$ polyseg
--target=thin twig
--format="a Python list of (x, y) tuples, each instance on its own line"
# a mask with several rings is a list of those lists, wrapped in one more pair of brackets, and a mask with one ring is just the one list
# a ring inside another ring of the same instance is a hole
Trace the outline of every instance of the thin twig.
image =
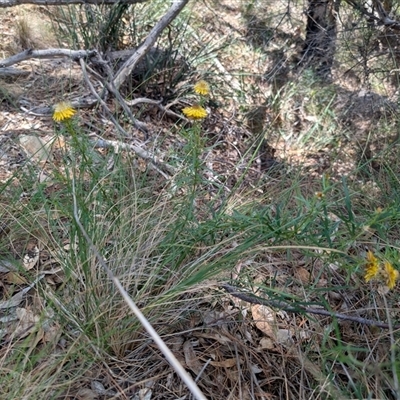
[(91, 82), (86, 71), (86, 65), (82, 59), (81, 58), (80, 63), (84, 79), (90, 90), (93, 95), (102, 106), (106, 112), (107, 112), (108, 116), (114, 125), (121, 134), (126, 137), (130, 137), (132, 135), (130, 135), (125, 131), (114, 117), (111, 111), (105, 102), (101, 97), (96, 91)]
[(366, 7), (364, 7), (363, 3), (356, 0), (345, 0), (345, 2), (365, 16), (371, 22), (373, 21), (377, 23), (377, 25), (383, 25), (395, 30), (400, 30), (400, 22), (392, 19), (388, 17), (388, 15), (380, 1), (376, 0), (373, 1), (375, 7), (377, 11), (379, 16), (378, 16), (373, 12), (369, 12)]
[(136, 106), (139, 104), (143, 104), (143, 103), (157, 106), (162, 112), (171, 117), (174, 118), (182, 120), (186, 122), (190, 121), (185, 117), (174, 112), (170, 110), (169, 109), (170, 105), (164, 106), (161, 104), (162, 100), (155, 100), (147, 98), (135, 98), (137, 99), (129, 100), (125, 100), (126, 104), (130, 106)]
[[(386, 329), (390, 329), (390, 324), (355, 316), (348, 315), (329, 311), (321, 308), (306, 307), (301, 305), (294, 305), (281, 300), (273, 300), (260, 298), (250, 293), (244, 293), (239, 289), (228, 284), (222, 284), (221, 287), (233, 296), (250, 303), (253, 304), (265, 305), (271, 307), (294, 313), (304, 313), (320, 315), (332, 317), (339, 319), (351, 321), (370, 326), (374, 326)], [(400, 329), (400, 325), (395, 325), (393, 329)]]
[(206, 398), (192, 378), (177, 359), (143, 314), (123, 287), (119, 280), (109, 268), (97, 248), (94, 244), (80, 221), (76, 195), (75, 184), (74, 177), (72, 181), (73, 209), (73, 213), (75, 221), (88, 244), (99, 263), (115, 286), (131, 310), (152, 338), (171, 365), (187, 386), (195, 398), (199, 400), (207, 400)]
[(105, 79), (88, 67), (92, 73), (96, 75), (105, 86), (109, 92), (113, 94), (119, 103), (122, 107), (126, 114), (131, 120), (136, 129), (144, 133), (146, 141), (148, 138), (148, 129), (146, 125), (142, 122), (135, 118), (132, 113), (119, 91), (114, 85), (113, 81), (114, 77), (113, 76), (112, 71), (108, 63), (98, 54), (98, 59), (101, 64), (106, 71), (109, 79)]

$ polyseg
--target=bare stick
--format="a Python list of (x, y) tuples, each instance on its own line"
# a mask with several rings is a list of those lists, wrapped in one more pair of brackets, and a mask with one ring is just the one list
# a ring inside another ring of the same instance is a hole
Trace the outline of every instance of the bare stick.
[(75, 221), (88, 244), (99, 263), (115, 286), (128, 306), (152, 338), (173, 368), (187, 386), (195, 398), (199, 400), (207, 400), (206, 398), (192, 378), (177, 359), (153, 327), (140, 310), (124, 288), (118, 278), (113, 273), (108, 266), (81, 223), (79, 217), (79, 210), (77, 205), (77, 201), (75, 187), (75, 182), (73, 178), (72, 183), (73, 207), (73, 213)]
[(172, 111), (168, 109), (170, 105), (167, 105), (166, 107), (161, 104), (162, 100), (154, 100), (147, 98), (135, 98), (137, 99), (129, 100), (125, 100), (126, 104), (132, 106), (136, 106), (139, 104), (143, 104), (143, 103), (157, 106), (162, 112), (169, 116), (173, 118), (182, 120), (186, 122), (190, 122), (187, 118)]
[(172, 2), (172, 5), (165, 15), (162, 17), (151, 31), (141, 46), (137, 50), (123, 65), (117, 73), (114, 82), (115, 89), (119, 89), (122, 84), (126, 79), (132, 72), (136, 66), (140, 61), (149, 51), (155, 43), (158, 37), (162, 32), (173, 20), (181, 11), (188, 2), (190, 0), (178, 0)]
[(57, 49), (35, 50), (29, 49), (3, 60), (0, 60), (0, 68), (8, 67), (15, 64), (25, 60), (34, 58), (41, 59), (50, 59), (60, 57), (69, 57), (75, 60), (94, 56), (98, 53), (94, 50), (87, 51), (83, 50)]
[[(366, 325), (379, 327), (385, 329), (390, 329), (390, 325), (382, 322), (354, 316), (328, 311), (329, 310), (315, 308), (292, 304), (286, 302), (281, 300), (274, 300), (264, 299), (256, 296), (251, 293), (245, 293), (235, 287), (228, 284), (224, 284), (220, 286), (233, 296), (243, 300), (252, 304), (258, 304), (280, 309), (288, 312), (297, 313), (304, 313), (322, 315), (355, 322)], [(392, 327), (396, 329), (400, 329), (400, 325)]]
[(9, 76), (13, 77), (18, 76), (26, 76), (30, 74), (31, 72), (26, 70), (22, 70), (10, 67), (6, 67), (8, 68), (0, 68), (0, 76)]
[(121, 3), (132, 4), (145, 2), (147, 0), (86, 0), (0, 0), (0, 8), (12, 7), (23, 4), (50, 5), (59, 5), (82, 4), (92, 4), (96, 5), (103, 4), (114, 4)]
[[(103, 139), (98, 139), (93, 142), (94, 147), (101, 148), (108, 148), (121, 149), (129, 151), (132, 151), (140, 157), (150, 162), (159, 170), (164, 170), (171, 174), (176, 173), (175, 169), (171, 166), (157, 161), (153, 155), (144, 149), (138, 146), (139, 145), (125, 143), (118, 141), (109, 140)], [(165, 174), (162, 175), (166, 178)]]
[[(131, 111), (117, 88), (116, 89), (113, 83), (113, 75), (110, 67), (107, 62), (104, 61), (100, 54), (98, 57), (105, 70), (107, 71), (108, 77), (108, 81), (102, 77), (94, 71), (88, 67), (93, 74), (98, 77), (98, 78), (106, 87), (108, 91), (114, 95), (117, 100), (124, 110), (126, 114), (131, 120), (136, 129), (144, 133), (146, 140), (148, 139), (148, 130), (146, 125), (142, 122), (136, 119), (133, 115)], [(84, 60), (80, 60), (82, 66), (83, 61)]]
[(104, 100), (101, 97), (96, 91), (91, 82), (86, 71), (86, 66), (83, 60), (81, 58), (80, 63), (84, 79), (90, 90), (93, 95), (102, 106), (107, 113), (111, 121), (117, 129), (123, 136), (128, 137), (130, 136), (120, 125), (116, 119), (114, 117), (111, 111), (108, 107)]
[(345, 2), (355, 9), (360, 12), (371, 21), (375, 21), (379, 25), (383, 25), (390, 28), (394, 30), (400, 30), (400, 22), (396, 20), (391, 19), (382, 4), (379, 0), (374, 0), (372, 1), (378, 14), (378, 16), (373, 12), (369, 12), (366, 7), (364, 7), (363, 3), (356, 0), (345, 0)]
[[(53, 114), (54, 110), (52, 106), (42, 106), (32, 107), (30, 103), (24, 100), (20, 100), (20, 105), (22, 102), (24, 107), (21, 107), (22, 110), (31, 115), (39, 116), (43, 117), (44, 116), (49, 116)], [(75, 100), (71, 101), (71, 105), (75, 108), (90, 108), (98, 104), (98, 96), (91, 95), (93, 96), (83, 96)]]

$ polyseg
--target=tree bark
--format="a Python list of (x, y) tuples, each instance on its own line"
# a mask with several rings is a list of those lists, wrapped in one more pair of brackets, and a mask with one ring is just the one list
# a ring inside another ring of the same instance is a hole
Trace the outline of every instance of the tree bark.
[(306, 37), (303, 52), (303, 64), (311, 66), (316, 71), (318, 75), (325, 78), (330, 76), (334, 58), (336, 46), (337, 31), (336, 24), (336, 17), (338, 13), (340, 0), (309, 0), (307, 15)]

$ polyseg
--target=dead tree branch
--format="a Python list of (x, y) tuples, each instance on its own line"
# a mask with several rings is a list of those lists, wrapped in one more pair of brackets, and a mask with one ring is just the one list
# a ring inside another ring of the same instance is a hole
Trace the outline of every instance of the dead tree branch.
[(105, 4), (111, 4), (124, 3), (129, 4), (142, 3), (148, 0), (0, 0), (0, 8), (12, 7), (23, 4), (30, 4), (41, 5), (45, 6), (52, 5), (58, 6), (62, 5), (81, 4), (92, 4), (96, 5)]
[[(110, 67), (100, 57), (107, 71), (108, 75), (108, 80), (104, 78), (98, 74), (93, 70), (89, 68), (90, 72), (97, 77), (103, 86), (105, 86), (108, 91), (113, 94), (124, 110), (127, 115), (131, 120), (135, 128), (144, 133), (147, 141), (148, 135), (148, 130), (145, 124), (135, 118), (121, 95), (118, 90), (113, 87), (109, 82), (112, 82), (113, 76)], [(93, 91), (94, 89), (87, 75), (86, 70), (86, 66), (83, 60), (81, 58), (80, 63), (84, 76), (86, 82), (90, 87), (92, 92), (96, 98), (101, 99), (101, 103), (103, 104), (103, 108), (105, 103), (97, 93)]]
[(379, 0), (373, 0), (373, 4), (375, 8), (376, 13), (370, 11), (360, 2), (356, 0), (345, 0), (346, 3), (366, 17), (370, 23), (374, 22), (378, 25), (382, 25), (397, 31), (400, 30), (400, 22), (396, 20), (390, 18), (387, 12), (382, 4)]
[(82, 59), (80, 62), (84, 79), (94, 97), (102, 106), (105, 111), (108, 115), (108, 117), (114, 125), (119, 132), (124, 136), (126, 137), (130, 137), (130, 135), (122, 128), (118, 122), (114, 117), (113, 114), (103, 99), (96, 91), (89, 78), (86, 70), (86, 66)]
[(154, 45), (157, 39), (165, 28), (173, 21), (185, 6), (189, 0), (180, 0), (178, 1), (173, 1), (172, 5), (165, 15), (162, 17), (151, 31), (146, 39), (143, 43), (131, 57), (125, 62), (116, 75), (113, 83), (116, 89), (119, 89), (122, 84), (126, 79), (132, 72), (136, 66), (150, 50)]
[(15, 68), (10, 67), (6, 67), (4, 68), (0, 68), (0, 76), (9, 77), (15, 77), (22, 76), (26, 76), (30, 74), (30, 71), (17, 69)]
[(74, 60), (78, 60), (81, 58), (85, 58), (95, 56), (97, 53), (97, 51), (93, 50), (88, 51), (82, 50), (58, 49), (35, 50), (29, 49), (8, 58), (0, 61), (0, 72), (1, 68), (5, 68), (23, 61), (34, 58), (39, 59), (50, 59), (60, 57), (69, 57)]
[[(351, 321), (366, 325), (380, 327), (378, 328), (389, 329), (390, 325), (386, 323), (361, 317), (338, 313), (326, 310), (322, 308), (307, 307), (293, 303), (293, 304), (280, 300), (273, 300), (261, 298), (251, 293), (246, 293), (239, 289), (228, 284), (222, 284), (221, 287), (233, 296), (252, 304), (266, 305), (266, 306), (282, 310), (293, 313), (297, 313), (321, 315), (339, 319)], [(400, 325), (393, 326), (394, 329), (400, 329)]]
[(139, 146), (134, 144), (126, 143), (119, 141), (108, 140), (100, 138), (91, 143), (97, 148), (112, 148), (116, 150), (120, 149), (133, 152), (143, 159), (149, 162), (160, 172), (162, 172), (162, 175), (167, 179), (171, 178), (162, 171), (166, 171), (167, 173), (173, 175), (177, 173), (176, 169), (168, 164), (158, 161), (155, 156), (146, 150)]
[(172, 118), (181, 120), (185, 122), (189, 122), (189, 120), (185, 117), (174, 112), (168, 109), (171, 104), (165, 107), (161, 104), (162, 100), (154, 100), (146, 98), (137, 98), (133, 100), (125, 100), (125, 103), (130, 106), (136, 106), (140, 104), (149, 104), (157, 106), (162, 112)]

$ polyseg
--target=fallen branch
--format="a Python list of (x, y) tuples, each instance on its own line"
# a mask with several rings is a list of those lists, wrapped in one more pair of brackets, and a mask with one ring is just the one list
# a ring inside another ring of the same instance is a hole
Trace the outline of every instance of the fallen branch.
[[(103, 139), (99, 139), (91, 143), (97, 148), (113, 148), (115, 151), (121, 148), (125, 150), (132, 151), (140, 157), (150, 162), (154, 169), (161, 174), (164, 178), (168, 179), (170, 178), (163, 170), (173, 173), (176, 171), (169, 165), (161, 164), (154, 159), (154, 156), (149, 153), (145, 150), (138, 146), (133, 144), (127, 144), (122, 142), (112, 141)], [(109, 115), (110, 120), (121, 134), (126, 137), (130, 136), (122, 127), (115, 118), (105, 102), (96, 92), (90, 80), (86, 71), (86, 66), (83, 60), (79, 60), (81, 65), (84, 78), (90, 90), (100, 103)], [(135, 122), (142, 124), (141, 122), (135, 119)], [(118, 91), (116, 91), (121, 98), (122, 98)], [(132, 118), (134, 119), (133, 115), (131, 114)], [(147, 135), (147, 128), (146, 133)]]
[(149, 104), (157, 106), (162, 112), (170, 117), (181, 120), (186, 122), (190, 122), (187, 118), (172, 111), (168, 109), (170, 105), (164, 106), (161, 104), (162, 100), (154, 100), (147, 98), (135, 98), (137, 99), (129, 100), (125, 100), (126, 104), (130, 106), (136, 106), (140, 104)]
[(30, 74), (31, 72), (26, 70), (22, 70), (10, 67), (5, 67), (7, 68), (0, 68), (0, 76), (9, 77), (26, 76)]
[[(155, 166), (157, 170), (163, 170), (171, 174), (175, 174), (176, 172), (175, 168), (167, 164), (162, 163), (155, 159), (154, 155), (153, 155), (144, 149), (136, 145), (122, 142), (118, 141), (102, 139), (92, 140), (91, 142), (94, 147), (99, 148), (113, 148), (114, 150), (123, 149), (121, 150), (132, 151), (140, 157), (148, 161)], [(166, 178), (169, 178), (163, 173), (162, 175)]]
[(122, 84), (131, 73), (137, 65), (142, 59), (150, 50), (154, 45), (157, 39), (165, 28), (174, 20), (188, 2), (190, 0), (179, 0), (177, 1), (173, 1), (172, 5), (165, 15), (162, 17), (151, 31), (143, 43), (131, 57), (125, 62), (117, 73), (113, 83), (116, 89), (119, 89)]
[(95, 99), (100, 103), (110, 119), (116, 128), (123, 136), (128, 137), (130, 136), (122, 127), (114, 117), (113, 114), (101, 96), (97, 93), (90, 80), (86, 71), (86, 66), (82, 59), (80, 62), (84, 79), (91, 92)]
[[(88, 67), (91, 73), (96, 76), (111, 94), (112, 93), (124, 110), (126, 114), (131, 120), (135, 128), (144, 133), (146, 141), (148, 138), (148, 130), (146, 125), (142, 122), (135, 118), (132, 113), (125, 101), (118, 90), (114, 87), (113, 82), (113, 77), (111, 69), (109, 65), (104, 61), (100, 55), (98, 57), (108, 75), (108, 80), (99, 75), (98, 73)], [(81, 58), (80, 63), (85, 75), (86, 70), (84, 61)], [(85, 78), (87, 82), (89, 79), (86, 75)]]
[(221, 287), (233, 296), (252, 304), (265, 305), (274, 308), (293, 313), (300, 313), (313, 314), (327, 316), (339, 319), (351, 321), (370, 326), (374, 326), (385, 329), (400, 329), (400, 325), (392, 326), (390, 324), (355, 316), (354, 316), (333, 312), (320, 308), (307, 307), (300, 305), (291, 304), (281, 300), (271, 300), (258, 297), (251, 293), (244, 293), (239, 289), (228, 284), (222, 284)]
[(96, 5), (105, 4), (118, 4), (122, 3), (129, 4), (142, 3), (147, 0), (0, 0), (0, 8), (12, 7), (23, 4), (31, 4), (48, 6), (49, 5), (54, 5), (58, 6), (62, 5), (79, 4), (92, 4)]
[[(52, 106), (38, 106), (34, 107), (28, 102), (24, 100), (20, 100), (19, 104), (23, 103), (20, 108), (25, 112), (30, 115), (39, 116), (43, 117), (44, 116), (51, 116), (54, 110)], [(85, 108), (90, 108), (96, 105), (98, 102), (98, 98), (91, 95), (87, 95), (71, 101), (71, 105), (76, 109)]]
[(82, 58), (92, 57), (97, 54), (97, 50), (91, 50), (87, 51), (83, 50), (57, 49), (35, 50), (29, 49), (8, 58), (0, 61), (0, 68), (5, 68), (23, 61), (34, 58), (41, 59), (49, 59), (59, 57), (68, 57), (74, 60), (78, 60)]
[[(110, 67), (95, 50), (88, 51), (80, 50), (76, 51), (65, 49), (34, 50), (30, 49), (8, 58), (0, 61), (0, 75), (2, 69), (25, 60), (33, 58), (40, 58), (68, 57), (80, 63), (85, 75), (85, 70), (81, 61), (83, 58), (96, 57), (108, 73), (108, 79), (102, 80), (103, 85), (108, 91), (114, 95), (132, 121), (134, 126), (146, 135), (147, 138), (148, 134), (146, 125), (137, 120), (133, 115), (126, 102), (118, 91), (120, 87), (147, 53), (151, 50), (159, 36), (162, 32), (182, 10), (189, 0), (178, 0), (172, 2), (172, 5), (163, 17), (157, 23), (143, 43), (122, 66), (114, 78), (110, 72)], [(104, 96), (104, 91), (101, 96), (95, 92), (92, 85), (89, 86), (93, 95), (83, 97), (76, 99), (71, 102), (74, 108), (79, 108), (92, 107), (100, 101), (104, 107), (105, 103), (101, 100)], [(52, 114), (53, 108), (49, 106), (39, 106), (33, 108), (24, 104), (22, 109), (30, 114), (38, 116), (46, 116)], [(180, 117), (159, 104), (156, 105), (171, 117), (178, 118)], [(87, 74), (84, 78), (88, 82)], [(0, 0), (0, 3), (5, 0)]]

